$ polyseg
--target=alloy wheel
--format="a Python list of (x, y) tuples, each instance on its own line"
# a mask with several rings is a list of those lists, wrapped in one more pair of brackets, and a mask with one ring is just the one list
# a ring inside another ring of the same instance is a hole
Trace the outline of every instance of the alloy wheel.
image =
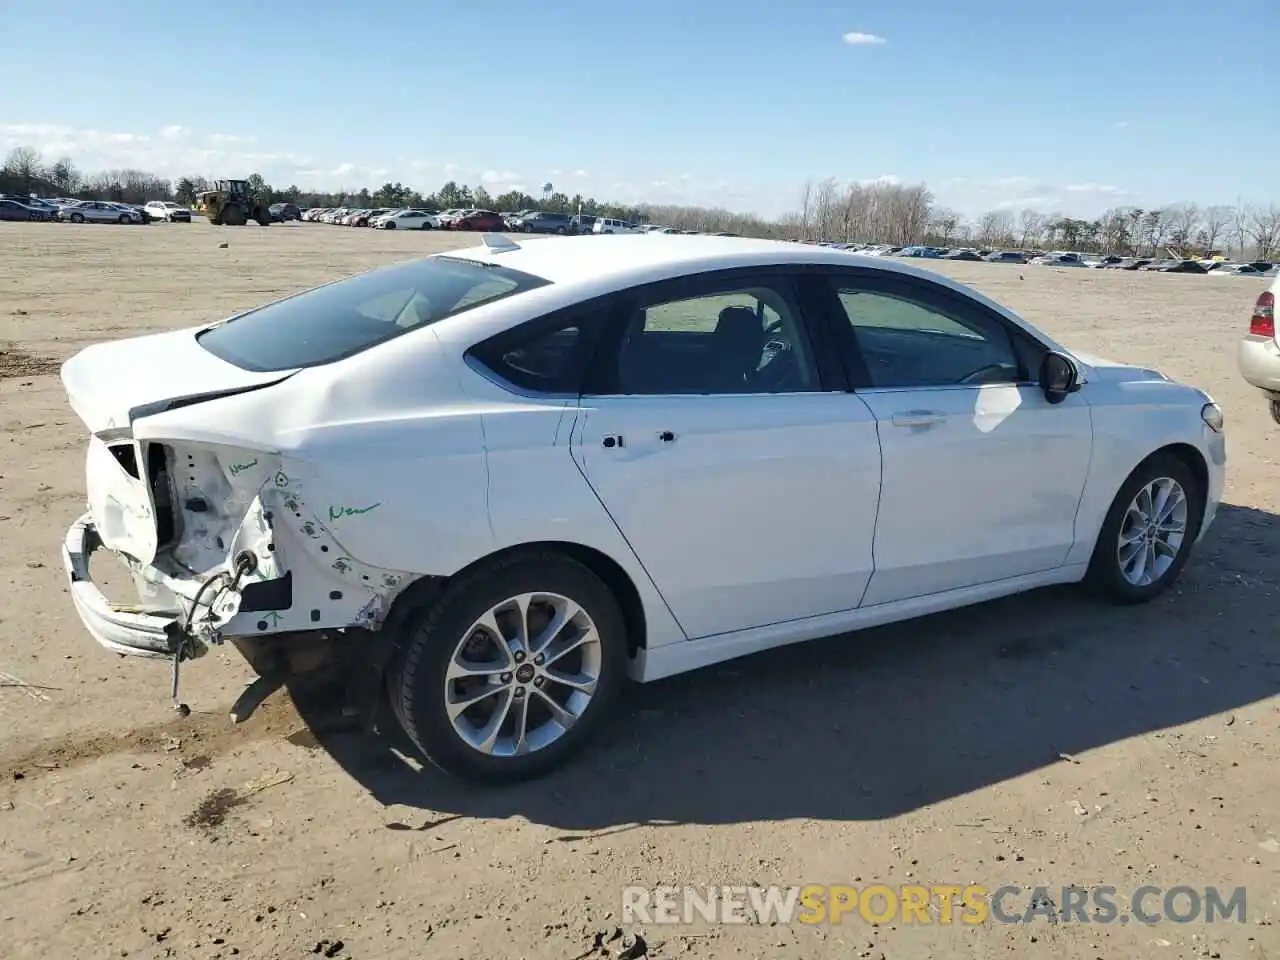
[(491, 756), (518, 756), (541, 750), (562, 737), (584, 713), (595, 695), (603, 660), (601, 640), (595, 623), (582, 607), (569, 598), (555, 593), (525, 593), (497, 603), (471, 625), (454, 649), (445, 673), (445, 709), (456, 736), (475, 750)]
[(1120, 526), (1117, 548), (1117, 557), (1122, 577), (1132, 586), (1144, 586), (1160, 581), (1174, 564), (1186, 538), (1189, 509), (1186, 493), (1177, 481), (1168, 477), (1158, 477), (1141, 487), (1128, 507)]

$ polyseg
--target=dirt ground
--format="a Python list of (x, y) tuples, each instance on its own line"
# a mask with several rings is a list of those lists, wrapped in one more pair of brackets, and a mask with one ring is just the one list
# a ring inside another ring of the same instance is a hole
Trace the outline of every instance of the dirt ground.
[[(225, 713), (251, 672), (232, 651), (217, 651), (184, 671), (182, 697), (194, 711), (183, 720), (170, 710), (167, 666), (112, 657), (91, 642), (72, 611), (57, 550), (65, 529), (83, 507), (83, 429), (63, 400), (56, 365), (85, 343), (213, 319), (316, 283), (448, 246), (452, 237), (300, 224), (236, 230), (199, 223), (132, 228), (4, 223), (0, 233), (0, 579), (8, 593), (0, 609), (0, 957), (396, 958), (779, 957), (1280, 958), (1280, 535), (1275, 424), (1235, 371), (1234, 351), (1261, 283), (1243, 280), (961, 263), (938, 267), (1005, 302), (1071, 346), (1152, 366), (1209, 390), (1227, 411), (1229, 454), (1226, 506), (1174, 592), (1136, 610), (1099, 606), (1072, 589), (1047, 590), (913, 623), (778, 651), (631, 691), (622, 717), (581, 761), (543, 782), (490, 792), (447, 782), (377, 739), (312, 731), (286, 696), (277, 695), (241, 729)], [(624, 885), (874, 883), (1113, 886), (1120, 905), (1139, 886), (1247, 887), (1246, 922), (910, 924), (641, 926), (642, 948), (615, 938)]]

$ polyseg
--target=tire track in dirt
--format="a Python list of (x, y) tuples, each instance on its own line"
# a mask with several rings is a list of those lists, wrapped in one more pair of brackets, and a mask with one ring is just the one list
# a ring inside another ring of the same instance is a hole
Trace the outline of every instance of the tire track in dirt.
[(20, 753), (0, 756), (0, 781), (30, 780), (54, 771), (71, 768), (109, 756), (130, 753), (161, 753), (179, 751), (188, 761), (207, 763), (208, 758), (225, 753), (248, 741), (288, 737), (306, 727), (287, 692), (280, 691), (261, 706), (244, 724), (235, 726), (225, 712), (194, 712), (185, 718), (177, 716), (163, 722), (123, 732), (76, 733), (58, 740), (41, 743)]
[(61, 362), (52, 358), (39, 356), (27, 352), (10, 344), (0, 345), (0, 379), (57, 374), (61, 367)]

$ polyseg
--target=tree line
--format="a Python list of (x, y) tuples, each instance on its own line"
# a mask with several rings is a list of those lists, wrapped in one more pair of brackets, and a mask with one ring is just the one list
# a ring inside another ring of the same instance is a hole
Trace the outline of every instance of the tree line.
[(1123, 255), (1196, 257), (1217, 253), (1280, 259), (1280, 207), (1276, 204), (1202, 205), (1186, 202), (1150, 209), (1133, 206), (1112, 207), (1095, 218), (1078, 218), (1033, 210), (996, 209), (971, 220), (938, 204), (925, 184), (907, 185), (879, 182), (843, 186), (833, 178), (803, 185), (799, 209), (781, 218), (788, 237), (846, 242), (909, 244), (1036, 250), (1058, 249)]
[[(420, 208), (434, 211), (470, 207), (507, 211), (535, 209), (658, 223), (681, 229), (783, 239), (855, 243), (924, 244), (1034, 250), (1057, 249), (1139, 256), (1201, 256), (1213, 253), (1280, 259), (1280, 207), (1276, 203), (1201, 206), (1187, 201), (1158, 208), (1114, 207), (1093, 219), (1029, 210), (996, 209), (971, 219), (939, 205), (927, 185), (878, 181), (845, 185), (833, 178), (804, 183), (797, 208), (775, 220), (713, 207), (664, 204), (620, 204), (556, 191), (540, 198), (519, 190), (492, 195), (482, 186), (471, 187), (452, 180), (430, 195), (390, 181), (375, 189), (328, 192), (273, 186), (256, 172), (247, 178), (253, 193), (269, 203), (290, 202), (302, 207)], [(173, 200), (190, 206), (210, 182), (203, 176), (190, 175), (171, 180), (142, 170), (122, 169), (83, 174), (67, 156), (48, 162), (31, 147), (16, 147), (0, 167), (0, 192), (103, 200), (139, 204), (152, 200)]]

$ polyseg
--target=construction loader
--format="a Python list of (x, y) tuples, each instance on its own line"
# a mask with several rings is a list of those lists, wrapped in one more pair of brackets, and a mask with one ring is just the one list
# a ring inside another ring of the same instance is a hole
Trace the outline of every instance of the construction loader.
[(196, 209), (205, 216), (211, 224), (239, 226), (252, 219), (262, 226), (267, 226), (273, 221), (268, 206), (261, 198), (251, 196), (248, 180), (218, 180), (213, 182), (212, 189), (201, 192), (196, 197)]

